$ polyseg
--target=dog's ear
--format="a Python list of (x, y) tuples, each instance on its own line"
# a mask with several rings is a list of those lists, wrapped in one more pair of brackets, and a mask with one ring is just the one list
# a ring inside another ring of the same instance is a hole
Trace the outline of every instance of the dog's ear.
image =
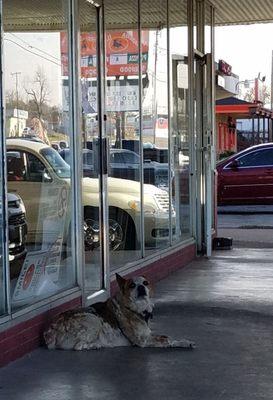
[(116, 278), (119, 288), (122, 291), (120, 292), (124, 292), (125, 282), (126, 284), (126, 279), (125, 279), (118, 274), (116, 272)]

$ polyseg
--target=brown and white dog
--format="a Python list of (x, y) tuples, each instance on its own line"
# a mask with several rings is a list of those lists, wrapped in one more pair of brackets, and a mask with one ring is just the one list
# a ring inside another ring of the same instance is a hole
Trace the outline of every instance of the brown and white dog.
[(96, 349), (104, 347), (134, 346), (145, 347), (170, 347), (193, 348), (195, 343), (184, 339), (180, 340), (173, 340), (166, 336), (159, 336), (153, 335), (149, 326), (149, 319), (152, 317), (153, 305), (150, 298), (151, 288), (148, 280), (144, 277), (138, 277), (131, 279), (124, 279), (120, 275), (116, 274), (119, 290), (115, 297), (109, 299), (103, 303), (97, 303), (89, 307), (65, 312), (59, 315), (44, 334), (46, 344), (49, 349), (68, 349), (73, 350)]

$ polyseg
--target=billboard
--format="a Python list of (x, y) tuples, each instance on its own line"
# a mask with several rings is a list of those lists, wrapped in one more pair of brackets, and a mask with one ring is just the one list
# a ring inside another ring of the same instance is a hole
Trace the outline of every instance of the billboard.
[[(138, 75), (138, 65), (139, 61), (138, 48), (138, 32), (133, 30), (127, 31), (124, 30), (120, 31), (107, 31), (105, 35), (106, 59), (106, 76), (127, 76)], [(96, 36), (96, 32), (92, 33), (80, 33), (80, 41), (81, 73), (81, 77), (88, 78), (93, 78), (97, 76)], [(60, 36), (61, 46), (61, 54), (62, 76), (68, 76), (68, 45), (66, 32), (61, 32)], [(141, 35), (142, 57), (142, 74), (147, 72), (149, 41), (149, 31), (142, 31)]]

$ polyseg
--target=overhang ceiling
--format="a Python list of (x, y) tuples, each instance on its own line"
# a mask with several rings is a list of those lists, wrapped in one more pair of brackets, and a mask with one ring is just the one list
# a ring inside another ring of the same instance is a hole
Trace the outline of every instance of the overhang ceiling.
[(257, 23), (262, 23), (273, 22), (273, 0), (211, 0), (211, 2), (215, 7), (216, 10), (215, 15), (215, 21), (216, 25), (233, 25)]
[[(65, 19), (67, 1), (63, 0), (3, 0), (4, 27), (5, 31), (57, 30), (63, 30), (67, 23)], [(273, 22), (273, 0), (211, 0), (211, 3), (216, 7), (215, 18), (216, 25), (248, 24), (253, 23)], [(108, 28), (135, 28), (137, 25), (137, 0), (104, 0), (106, 10), (105, 15)], [(141, 8), (142, 12), (141, 17), (143, 27), (159, 27), (166, 26), (166, 15), (165, 10), (166, 4), (166, 0), (141, 0)], [(169, 17), (171, 26), (178, 26), (185, 25), (186, 21), (186, 0), (169, 0), (170, 12)], [(80, 16), (81, 29), (92, 29), (94, 25), (90, 11), (91, 4), (84, 0), (80, 0), (81, 7)]]

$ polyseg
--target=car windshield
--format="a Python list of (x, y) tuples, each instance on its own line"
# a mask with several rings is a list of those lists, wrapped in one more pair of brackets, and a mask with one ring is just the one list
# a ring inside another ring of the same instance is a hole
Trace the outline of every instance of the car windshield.
[(57, 151), (52, 148), (48, 148), (42, 149), (40, 152), (46, 159), (56, 174), (61, 178), (70, 178), (71, 176), (70, 167), (63, 159), (59, 154)]

